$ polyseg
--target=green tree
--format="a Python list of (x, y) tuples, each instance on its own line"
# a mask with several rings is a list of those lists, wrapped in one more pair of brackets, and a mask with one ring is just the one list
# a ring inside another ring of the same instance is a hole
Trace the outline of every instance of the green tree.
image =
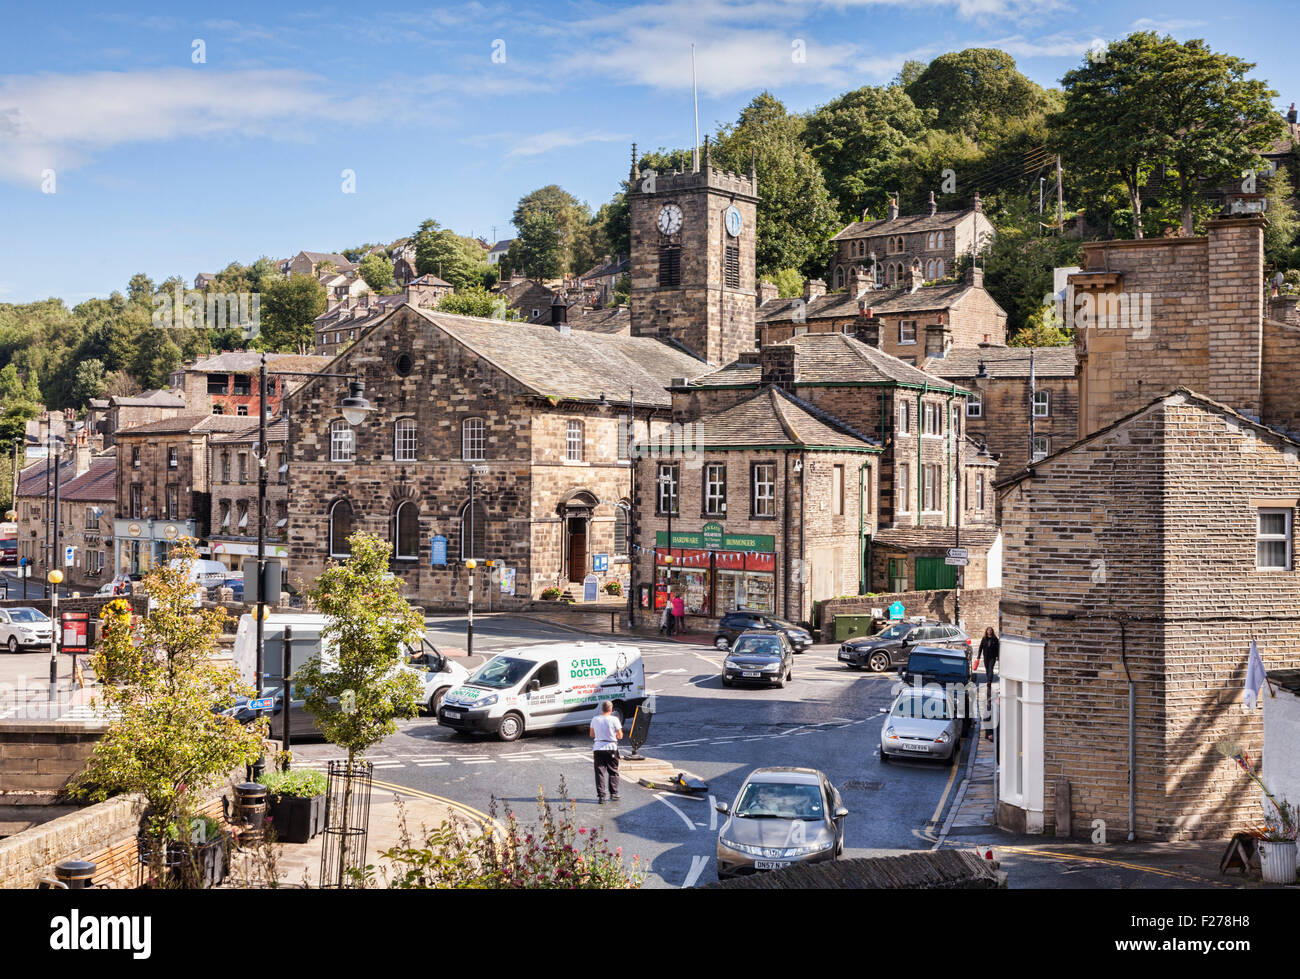
[(313, 321), (328, 308), (326, 290), (314, 276), (295, 276), (272, 283), (262, 299), (260, 335), (255, 345), (263, 351), (307, 353), (314, 341)]
[(1014, 58), (999, 49), (971, 48), (938, 56), (905, 89), (918, 108), (937, 111), (937, 124), (942, 128), (978, 139), (991, 120), (1024, 116), (1043, 107), (1045, 98), (1043, 90), (1017, 70)]
[(524, 218), (519, 228), (519, 246), (524, 275), (537, 280), (558, 278), (564, 269), (564, 249), (554, 216), (540, 211)]
[(148, 804), (144, 834), (149, 842), (152, 874), (161, 883), (163, 858), (170, 840), (189, 841), (191, 824), (207, 792), (226, 781), (232, 770), (252, 762), (259, 754), (266, 729), (262, 719), (247, 725), (213, 710), (232, 706), (237, 695), (252, 696), (252, 689), (238, 682), (236, 670), (215, 660), (225, 610), (194, 609), (189, 571), (196, 556), (190, 540), (171, 551), (174, 561), (155, 567), (145, 578), (143, 591), (149, 595), (150, 610), (133, 630), (130, 604), (122, 600), (111, 601), (100, 613), (106, 630), (92, 666), (101, 682), (100, 699), (111, 721), (74, 784), (78, 790), (98, 800), (119, 792), (141, 792)]
[(412, 239), (416, 249), (416, 267), (418, 275), (431, 274), (443, 279), (459, 290), (475, 285), (482, 285), (488, 267), (483, 249), (471, 239), (461, 238), (449, 229), (443, 229), (433, 218), (423, 221)]
[(364, 256), (359, 265), (359, 274), (371, 289), (377, 292), (381, 292), (392, 288), (395, 283), (393, 262), (386, 257), (377, 253)]
[(1055, 305), (1043, 304), (1030, 313), (1024, 326), (1009, 338), (1008, 345), (1016, 347), (1044, 347), (1071, 346), (1075, 341), (1075, 331), (1061, 323), (1056, 313)]
[(926, 71), (927, 63), (922, 61), (909, 59), (905, 61), (893, 80), (891, 84), (905, 89), (916, 81)]
[[(528, 271), (529, 276), (549, 278), (564, 272), (584, 272), (592, 263), (594, 252), (591, 242), (592, 215), (588, 205), (580, 201), (557, 185), (547, 185), (520, 198), (512, 217), (512, 223), (523, 238), (526, 224), (532, 219), (541, 216), (549, 217), (558, 252), (559, 271), (542, 276)], [(535, 253), (534, 262), (539, 259)], [(535, 223), (534, 228), (542, 226)]]
[(102, 398), (107, 387), (104, 366), (101, 360), (92, 358), (81, 362), (77, 367), (76, 374), (76, 381), (73, 388), (73, 399), (77, 407), (85, 408), (90, 399)]
[(444, 296), (436, 307), (440, 311), (461, 315), (503, 320), (519, 320), (517, 312), (509, 307), (503, 297), (489, 292), (481, 286), (474, 287)]
[(131, 374), (147, 389), (161, 389), (169, 386), (170, 376), (182, 363), (182, 351), (173, 338), (174, 330), (154, 328), (144, 331), (131, 366)]
[(768, 281), (777, 286), (779, 298), (794, 298), (802, 295), (804, 278), (797, 269), (782, 269), (768, 277)]
[(998, 233), (987, 253), (984, 263), (986, 289), (1008, 314), (1007, 335), (1014, 336), (1032, 323), (1036, 315), (1040, 317), (1045, 298), (1054, 291), (1053, 268), (1079, 265), (1081, 257), (1081, 241), (1058, 235), (1041, 235), (1036, 207), (1023, 198), (1011, 198), (997, 211), (990, 214)]

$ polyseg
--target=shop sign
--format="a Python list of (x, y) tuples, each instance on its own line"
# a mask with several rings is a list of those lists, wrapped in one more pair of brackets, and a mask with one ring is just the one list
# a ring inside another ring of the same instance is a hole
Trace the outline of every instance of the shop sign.
[(722, 533), (720, 542), (712, 542), (716, 539), (706, 536), (706, 531), (694, 532), (673, 530), (671, 546), (669, 542), (667, 533), (663, 531), (656, 532), (656, 545), (660, 547), (747, 551), (771, 553), (775, 551), (775, 538), (771, 535), (754, 535)]

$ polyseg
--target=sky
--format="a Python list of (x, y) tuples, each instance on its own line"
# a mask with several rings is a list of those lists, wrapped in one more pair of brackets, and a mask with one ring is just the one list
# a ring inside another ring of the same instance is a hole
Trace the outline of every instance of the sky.
[(701, 134), (731, 121), (756, 93), (769, 89), (792, 111), (807, 111), (861, 84), (888, 84), (903, 63), (969, 47), (1001, 47), (1037, 83), (1050, 87), (1095, 44), (1142, 29), (1207, 40), (1214, 49), (1247, 58), (1278, 93), (1279, 110), (1300, 96), (1291, 7), (1274, 0), (1249, 7), (1205, 2), (1094, 0), (633, 0), (617, 3), (472, 0), (425, 7), (310, 2), (228, 3), (215, 7), (177, 3), (115, 11), (100, 4), (6, 5), (0, 18), (0, 304), (61, 297), (70, 305), (122, 289), (136, 271), (155, 279), (218, 271), (229, 263), (394, 241), (430, 217), (462, 234), (505, 239), (517, 199), (538, 187), (556, 182), (595, 209), (614, 194), (628, 170), (631, 142), (645, 149), (684, 147), (692, 143), (691, 44), (695, 44)]

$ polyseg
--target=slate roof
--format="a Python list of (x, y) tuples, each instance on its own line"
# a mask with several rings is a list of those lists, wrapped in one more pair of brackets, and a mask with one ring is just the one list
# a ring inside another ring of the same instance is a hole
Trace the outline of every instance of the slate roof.
[(118, 430), (115, 437), (119, 439), (131, 436), (192, 433), (196, 434), (240, 431), (248, 426), (248, 418), (243, 416), (204, 414), (184, 414), (167, 419), (125, 429)]
[[(900, 527), (881, 529), (873, 539), (874, 543), (908, 549), (924, 547), (957, 547), (955, 528), (950, 526), (923, 527)], [(986, 549), (994, 543), (1000, 531), (995, 527), (976, 525), (963, 525), (960, 534), (960, 546), (978, 549)]]
[(409, 285), (425, 285), (438, 286), (452, 288), (452, 284), (430, 273), (426, 273), (411, 281)]
[[(881, 447), (826, 414), (775, 386), (768, 386), (751, 397), (722, 411), (698, 418), (699, 440), (705, 448), (739, 448), (753, 446), (798, 448), (805, 447), (879, 451)], [(671, 436), (661, 435), (650, 440), (650, 445), (656, 446)]]
[(61, 500), (75, 502), (82, 501), (91, 502), (114, 501), (116, 492), (116, 455), (100, 455), (92, 458), (89, 469), (65, 485), (60, 487)]
[[(210, 444), (235, 443), (241, 443), (258, 440), (260, 428), (259, 424), (255, 423), (240, 431), (210, 435)], [(287, 441), (287, 422), (282, 417), (268, 420), (267, 437), (267, 443)], [(247, 422), (249, 418), (243, 417), (241, 421)]]
[(985, 365), (986, 373), (992, 378), (1028, 378), (1030, 369), (1029, 356), (1032, 348), (1034, 360), (1034, 373), (1036, 378), (1073, 378), (1076, 372), (1077, 356), (1073, 345), (1062, 347), (1010, 347), (994, 346), (971, 348), (952, 348), (942, 357), (929, 357), (923, 365), (928, 372), (950, 380), (974, 379), (982, 361)]
[(859, 238), (890, 234), (907, 234), (951, 229), (963, 219), (975, 213), (973, 207), (958, 211), (947, 211), (937, 212), (932, 216), (927, 213), (907, 216), (901, 215), (891, 220), (887, 218), (868, 221), (853, 222), (832, 237), (833, 241)]
[(116, 406), (125, 407), (144, 406), (185, 408), (185, 402), (183, 396), (159, 389), (150, 391), (134, 396), (115, 396), (111, 398), (111, 403)]
[[(260, 367), (261, 353), (257, 351), (230, 351), (211, 356), (205, 360), (197, 361), (185, 370), (195, 372), (256, 373)], [(329, 362), (331, 358), (321, 356), (288, 354), (267, 354), (268, 370), (276, 370), (313, 371), (323, 369)]]
[[(17, 496), (44, 496), (47, 489), (47, 460), (42, 459), (20, 471)], [(64, 455), (59, 470), (60, 489), (75, 478), (75, 458)], [(52, 464), (49, 469), (48, 484), (51, 494), (54, 480), (54, 472)]]
[(673, 377), (690, 376), (708, 368), (706, 364), (684, 352), (652, 338), (640, 338), (574, 330), (563, 334), (550, 325), (537, 325), (448, 314), (409, 306), (405, 307), (465, 345), (530, 390), (545, 397), (596, 401), (603, 392), (611, 402), (623, 403), (631, 388), (639, 405), (670, 406), (671, 400), (665, 388)]
[(343, 270), (355, 267), (354, 263), (349, 262), (344, 256), (336, 253), (323, 253), (308, 251), (304, 251), (300, 253), (307, 257), (312, 264), (318, 264), (324, 261), (328, 261), (340, 270)]
[(503, 239), (496, 242), (490, 249), (489, 254), (503, 254), (508, 251), (510, 246), (516, 239), (512, 238), (510, 239)]
[(588, 279), (620, 274), (627, 271), (630, 267), (630, 259), (626, 257), (616, 257), (607, 262), (603, 261), (594, 266), (586, 272), (579, 276), (580, 281)]
[(572, 329), (607, 334), (630, 335), (630, 310), (626, 307), (611, 307), (599, 310), (586, 310), (579, 316), (573, 317), (574, 307), (569, 307), (569, 314), (571, 318), (569, 324)]
[(870, 289), (860, 295), (849, 293), (828, 293), (806, 302), (799, 298), (769, 300), (758, 308), (756, 317), (759, 324), (789, 321), (797, 304), (803, 304), (805, 319), (856, 317), (859, 313), (859, 304), (863, 302), (876, 313), (902, 313), (949, 309), (960, 301), (974, 286), (963, 281), (923, 286), (914, 292), (905, 287)]

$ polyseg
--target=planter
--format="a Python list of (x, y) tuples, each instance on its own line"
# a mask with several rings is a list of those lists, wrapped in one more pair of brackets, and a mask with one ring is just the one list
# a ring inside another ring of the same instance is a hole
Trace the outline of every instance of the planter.
[(308, 842), (318, 834), (323, 827), (325, 795), (307, 797), (278, 795), (268, 795), (268, 810), (273, 822), (277, 842), (299, 844)]
[(1260, 841), (1258, 845), (1262, 877), (1264, 882), (1283, 884), (1295, 884), (1297, 875), (1297, 845), (1295, 841), (1276, 842)]
[[(228, 871), (228, 836), (223, 832), (220, 837), (205, 844), (193, 845), (173, 841), (168, 843), (164, 864), (168, 875), (174, 883), (184, 886), (203, 888), (217, 887), (225, 881)], [(138, 861), (148, 869), (152, 853), (152, 840), (141, 834), (137, 839)]]

